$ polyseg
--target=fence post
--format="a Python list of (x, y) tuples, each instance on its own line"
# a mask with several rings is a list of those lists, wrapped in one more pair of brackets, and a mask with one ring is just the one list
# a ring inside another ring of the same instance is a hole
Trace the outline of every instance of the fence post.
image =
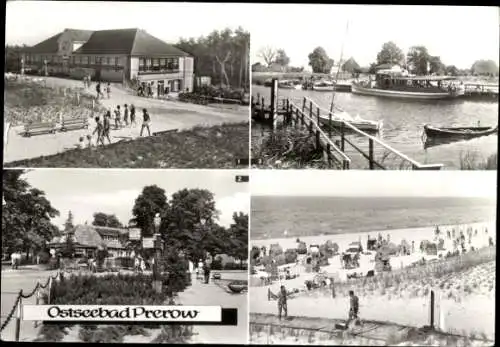
[[(40, 293), (40, 288), (41, 288), (39, 284), (39, 282), (37, 282), (37, 289), (35, 294), (36, 298), (36, 305), (39, 305)], [(36, 329), (38, 325), (38, 321), (34, 321), (34, 326)]]
[(319, 127), (320, 123), (320, 109), (318, 106), (316, 110), (317, 116), (317, 124)]
[[(316, 149), (320, 148), (320, 133), (319, 129), (316, 129), (315, 135), (316, 137)], [(312, 126), (312, 122), (311, 120), (311, 124)]]
[(332, 112), (329, 112), (329, 116), (328, 131), (328, 135), (331, 140), (332, 134)]
[(430, 320), (429, 325), (431, 329), (434, 329), (434, 309), (435, 295), (434, 290), (431, 289), (430, 294), (430, 312), (429, 310)]
[(15, 330), (15, 341), (18, 342), (19, 342), (20, 338), (21, 318), (22, 300), (22, 296), (23, 292), (24, 291), (20, 290), (19, 295), (19, 300), (17, 304), (18, 305), (17, 308), (16, 323)]
[(80, 94), (78, 91), (76, 95), (77, 99), (77, 106), (81, 105), (80, 104)]
[(52, 276), (49, 277), (48, 292), (47, 305), (50, 305), (51, 301), (52, 285), (53, 280)]
[(370, 138), (369, 141), (369, 168), (370, 170), (374, 170), (374, 160), (373, 158), (374, 154), (373, 143), (373, 139)]
[(312, 120), (313, 116), (312, 103), (312, 102), (311, 100), (309, 106), (309, 116)]
[(306, 102), (306, 97), (303, 97), (302, 112), (305, 112)]

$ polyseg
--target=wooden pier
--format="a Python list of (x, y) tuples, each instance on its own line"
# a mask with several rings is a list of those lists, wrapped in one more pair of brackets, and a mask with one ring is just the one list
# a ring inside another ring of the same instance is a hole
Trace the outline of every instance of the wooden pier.
[(465, 91), (464, 98), (469, 99), (475, 99), (483, 101), (498, 101), (499, 93), (499, 85), (488, 84), (464, 83)]
[[(331, 125), (332, 113), (323, 109), (312, 100), (306, 97), (302, 98), (301, 107), (292, 99), (278, 99), (278, 81), (274, 78), (272, 87), (270, 105), (266, 106), (264, 97), (258, 95), (251, 100), (251, 108), (252, 120), (270, 125), (271, 134), (276, 128), (281, 118), (281, 123), (285, 126), (289, 126), (307, 128), (311, 136), (315, 138), (315, 148), (323, 152), (323, 158), (330, 168), (346, 170), (353, 168), (352, 161), (353, 156), (361, 157), (363, 162), (367, 163), (370, 170), (381, 169), (441, 170), (443, 164), (422, 164), (393, 148), (378, 138), (359, 129), (348, 122), (342, 121), (340, 129), (329, 125), (325, 131), (320, 125), (320, 118), (329, 118)], [(368, 148), (361, 148), (360, 144), (353, 142), (352, 135), (357, 136), (363, 142), (368, 145)], [(391, 157), (393, 164), (397, 163), (396, 167), (390, 167), (386, 160)]]

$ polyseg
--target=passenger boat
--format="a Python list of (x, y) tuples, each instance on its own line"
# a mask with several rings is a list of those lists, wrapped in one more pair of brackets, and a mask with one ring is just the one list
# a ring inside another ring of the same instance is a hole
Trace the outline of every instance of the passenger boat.
[(481, 126), (473, 127), (435, 127), (427, 124), (423, 126), (426, 137), (431, 138), (463, 138), (465, 139), (490, 135), (498, 132), (498, 125), (493, 127), (479, 127)]
[(456, 98), (465, 95), (465, 88), (462, 82), (454, 77), (442, 76), (406, 76), (400, 73), (401, 72), (385, 71), (377, 72), (375, 79), (363, 82), (352, 82), (352, 92), (355, 94), (373, 96), (387, 97), (409, 99), (434, 100)]
[(294, 89), (299, 90), (297, 89), (302, 89), (302, 85), (300, 82), (291, 80), (282, 80), (278, 82), (278, 87), (282, 89)]
[[(382, 128), (383, 122), (364, 119), (360, 118), (359, 116), (353, 117), (344, 110), (339, 107), (335, 107), (335, 110), (332, 115), (331, 124), (328, 114), (321, 114), (319, 119), (321, 124), (325, 126), (329, 126), (330, 125), (335, 128), (339, 128), (342, 127), (343, 123), (346, 122), (363, 131), (367, 131), (374, 132), (378, 131)], [(347, 127), (345, 130), (350, 131)]]
[(320, 81), (313, 83), (312, 89), (316, 91), (332, 91), (335, 89), (335, 85), (333, 82), (322, 80), (324, 81)]

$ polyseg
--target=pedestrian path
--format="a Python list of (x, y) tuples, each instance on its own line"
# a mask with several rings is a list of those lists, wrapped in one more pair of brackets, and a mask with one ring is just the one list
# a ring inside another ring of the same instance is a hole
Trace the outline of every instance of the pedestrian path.
[(248, 340), (247, 294), (233, 295), (229, 294), (222, 289), (211, 280), (208, 284), (203, 283), (202, 279), (197, 280), (194, 274), (192, 280), (192, 285), (182, 292), (177, 295), (176, 304), (187, 305), (198, 305), (221, 306), (224, 308), (238, 308), (238, 326), (194, 326), (193, 330), (194, 335), (191, 339), (190, 343), (237, 344), (246, 344)]

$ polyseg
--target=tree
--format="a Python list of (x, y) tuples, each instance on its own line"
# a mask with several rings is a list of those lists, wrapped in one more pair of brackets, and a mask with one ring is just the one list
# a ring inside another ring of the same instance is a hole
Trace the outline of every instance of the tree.
[(371, 63), (369, 67), (368, 72), (370, 74), (375, 74), (377, 70), (376, 67), (377, 69), (377, 63)]
[(4, 251), (9, 253), (18, 250), (22, 250), (26, 252), (29, 259), (30, 250), (37, 250), (42, 248), (55, 236), (59, 235), (59, 229), (50, 221), (59, 215), (59, 211), (55, 209), (47, 199), (44, 192), (36, 188), (32, 188), (30, 184), (22, 177), (27, 171), (13, 169), (13, 170), (3, 170), (3, 192), (4, 204), (2, 210), (2, 247)]
[(499, 68), (495, 61), (491, 60), (479, 60), (475, 62), (474, 63), (471, 68), (472, 74), (477, 75), (492, 75), (490, 76), (498, 75), (499, 71)]
[(342, 70), (346, 72), (354, 73), (359, 72), (360, 68), (359, 64), (351, 57), (342, 65)]
[(432, 74), (443, 75), (446, 71), (446, 67), (441, 61), (440, 57), (438, 56), (431, 56), (429, 60), (430, 68), (430, 73)]
[(404, 59), (404, 53), (394, 42), (390, 41), (383, 44), (381, 51), (377, 55), (377, 65), (386, 64), (397, 65), (395, 64), (401, 65)]
[(268, 67), (274, 62), (278, 52), (275, 48), (268, 46), (261, 48), (258, 53), (258, 56), (263, 59), (265, 63)]
[(74, 227), (73, 220), (73, 215), (71, 211), (68, 211), (68, 216), (65, 222), (64, 227), (64, 232), (67, 233), (72, 233), (75, 226)]
[(236, 213), (236, 211), (233, 215), (233, 222), (229, 228), (229, 236), (226, 248), (225, 253), (241, 261), (248, 259), (248, 215), (242, 212)]
[(218, 216), (218, 212), (215, 207), (214, 194), (205, 189), (182, 189), (172, 195), (166, 214), (162, 221), (160, 232), (167, 243), (173, 247), (185, 252), (188, 258), (193, 261), (205, 258), (207, 245), (213, 246), (218, 243), (213, 240), (223, 234), (216, 222)]
[(457, 67), (454, 65), (449, 65), (451, 66), (446, 66), (445, 70), (447, 75), (456, 76), (460, 75), (459, 74), (459, 71)]
[(132, 213), (136, 221), (137, 227), (141, 229), (141, 233), (143, 237), (151, 237), (155, 232), (154, 219), (157, 213), (163, 214), (168, 207), (167, 198), (165, 194), (165, 190), (155, 185), (144, 187), (142, 193), (136, 198)]
[(411, 72), (415, 73), (417, 75), (424, 75), (428, 73), (428, 64), (430, 64), (431, 57), (426, 47), (424, 46), (414, 46), (411, 47), (407, 56), (407, 61)]
[(286, 52), (282, 49), (278, 49), (276, 55), (275, 60), (274, 58), (274, 63), (278, 64), (284, 67), (286, 67), (288, 66), (290, 62), (290, 58), (286, 55)]
[(250, 33), (238, 27), (234, 32), (228, 28), (221, 31), (215, 30), (207, 36), (202, 36), (196, 39), (194, 38), (185, 39), (181, 38), (175, 46), (195, 57), (194, 68), (195, 75), (200, 76), (210, 76), (214, 85), (221, 84), (241, 88), (248, 88), (250, 83), (249, 73), (250, 67), (248, 56), (249, 55)]
[(19, 73), (21, 69), (21, 62), (22, 52), (28, 47), (25, 45), (21, 46), (17, 45), (5, 45), (5, 72), (15, 72)]
[(101, 212), (97, 212), (93, 214), (94, 221), (93, 219), (92, 225), (97, 226), (107, 227), (118, 228), (122, 228), (123, 226), (122, 224), (114, 214), (108, 214)]
[(253, 72), (263, 72), (267, 71), (267, 69), (264, 65), (259, 62), (258, 62), (254, 64), (253, 63), (251, 70)]
[(325, 50), (321, 47), (316, 47), (313, 52), (309, 54), (308, 59), (309, 57), (309, 65), (311, 66), (314, 73), (330, 73), (334, 63), (334, 60), (329, 58)]

